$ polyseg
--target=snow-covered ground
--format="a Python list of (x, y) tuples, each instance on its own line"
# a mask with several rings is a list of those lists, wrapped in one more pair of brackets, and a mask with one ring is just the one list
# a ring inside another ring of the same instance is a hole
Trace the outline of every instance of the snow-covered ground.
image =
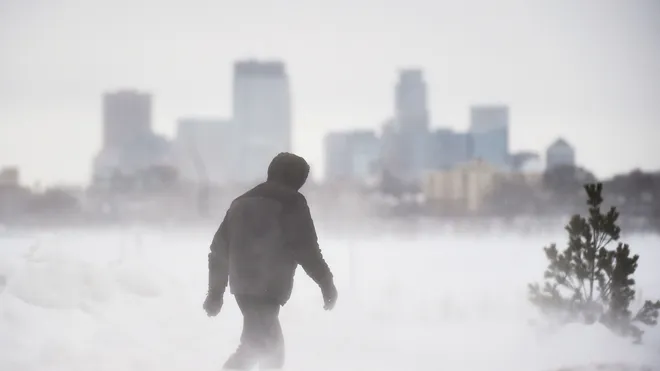
[[(636, 346), (598, 326), (573, 325), (554, 330), (534, 325), (537, 313), (526, 301), (526, 283), (541, 279), (545, 263), (541, 248), (553, 241), (562, 246), (566, 236), (559, 231), (556, 236), (517, 236), (509, 233), (496, 236), (425, 235), (416, 238), (382, 235), (371, 238), (337, 238), (320, 232), (324, 253), (335, 273), (340, 296), (335, 312), (323, 312), (320, 292), (300, 268), (292, 300), (281, 312), (287, 350), (287, 370), (454, 370), (553, 370), (596, 363), (621, 363), (652, 366), (660, 365), (660, 328), (647, 330), (644, 344)], [(34, 233), (5, 231), (0, 234), (0, 371), (96, 370), (121, 371), (219, 370), (226, 357), (236, 348), (242, 321), (232, 296), (227, 295), (222, 313), (216, 318), (207, 318), (201, 307), (207, 287), (207, 248), (214, 229), (166, 230), (127, 229), (96, 231), (67, 231)], [(643, 298), (660, 298), (660, 236), (625, 236), (633, 251), (642, 255), (636, 278)]]

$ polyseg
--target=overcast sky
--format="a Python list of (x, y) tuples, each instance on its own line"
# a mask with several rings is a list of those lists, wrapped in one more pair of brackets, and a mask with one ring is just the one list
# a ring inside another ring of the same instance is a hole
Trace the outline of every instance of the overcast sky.
[(463, 130), (467, 128), (470, 103), (505, 103), (511, 106), (511, 148), (543, 151), (559, 135), (577, 147), (577, 161), (602, 177), (636, 168), (660, 170), (660, 1), (650, 0), (447, 1), (433, 0), (279, 0), (206, 0), (0, 0), (0, 165), (19, 165), (26, 183), (87, 183), (92, 161), (101, 144), (101, 95), (104, 90), (131, 86), (154, 93), (154, 129), (171, 137), (177, 117), (188, 115), (230, 116), (232, 61), (241, 58), (281, 58), (286, 62), (291, 80), (294, 105), (295, 150), (311, 161), (319, 173), (322, 169), (322, 138), (326, 131), (353, 127), (376, 128), (393, 112), (393, 89), (399, 67), (423, 67), (429, 86), (432, 124)]

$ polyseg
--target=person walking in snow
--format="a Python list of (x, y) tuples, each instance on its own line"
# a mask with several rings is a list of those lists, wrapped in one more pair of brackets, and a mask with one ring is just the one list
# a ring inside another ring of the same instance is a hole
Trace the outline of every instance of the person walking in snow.
[(325, 309), (330, 311), (334, 308), (338, 295), (330, 268), (324, 259), (318, 243), (315, 228), (306, 199), (299, 191), (308, 178), (310, 167), (302, 157), (289, 153), (279, 153), (270, 163), (267, 173), (267, 180), (233, 200), (223, 220), (213, 238), (208, 256), (209, 284), (207, 296), (203, 306), (208, 316), (215, 317), (222, 308), (225, 290), (228, 284), (243, 316), (243, 328), (238, 348), (224, 364), (224, 369), (247, 370), (258, 364), (263, 369), (279, 369), (283, 367), (285, 358), (284, 340), (279, 320), (279, 308), (284, 306), (291, 296), (295, 271), (299, 264), (321, 289)]

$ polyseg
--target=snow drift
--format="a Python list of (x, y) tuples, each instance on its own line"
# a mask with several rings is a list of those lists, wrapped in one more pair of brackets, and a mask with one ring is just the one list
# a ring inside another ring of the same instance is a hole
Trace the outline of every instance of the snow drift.
[[(660, 365), (660, 336), (658, 328), (647, 330), (644, 345), (634, 345), (628, 340), (615, 337), (603, 326), (570, 325), (556, 328), (545, 326), (526, 299), (526, 283), (541, 278), (544, 262), (541, 247), (551, 242), (547, 237), (520, 237), (507, 234), (498, 238), (443, 236), (429, 236), (413, 240), (384, 235), (367, 239), (334, 239), (321, 236), (324, 252), (335, 273), (340, 296), (335, 312), (323, 312), (320, 292), (300, 269), (292, 300), (281, 312), (287, 350), (287, 370), (546, 370), (595, 368), (595, 363), (632, 367)], [(207, 318), (201, 308), (206, 290), (206, 252), (213, 230), (185, 231), (106, 231), (74, 231), (46, 234), (0, 235), (0, 370), (13, 370), (217, 370), (237, 344), (241, 326), (240, 313), (229, 294), (218, 318)], [(660, 237), (640, 236), (628, 239), (634, 252), (642, 254), (637, 280), (643, 296), (660, 297), (660, 274), (650, 263), (660, 261)]]

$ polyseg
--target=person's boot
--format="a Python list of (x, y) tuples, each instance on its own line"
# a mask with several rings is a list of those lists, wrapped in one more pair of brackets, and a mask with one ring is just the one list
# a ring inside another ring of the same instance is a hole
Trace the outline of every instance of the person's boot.
[(259, 364), (261, 370), (280, 370), (284, 367), (285, 355), (283, 344), (281, 345), (262, 355)]
[(228, 359), (223, 366), (223, 370), (251, 370), (255, 366), (256, 366), (259, 360), (257, 354), (241, 343), (238, 348)]
[(277, 319), (271, 328), (267, 343), (264, 345), (264, 351), (260, 354), (259, 361), (260, 370), (279, 370), (283, 368), (285, 360), (285, 346), (282, 331), (278, 320)]

